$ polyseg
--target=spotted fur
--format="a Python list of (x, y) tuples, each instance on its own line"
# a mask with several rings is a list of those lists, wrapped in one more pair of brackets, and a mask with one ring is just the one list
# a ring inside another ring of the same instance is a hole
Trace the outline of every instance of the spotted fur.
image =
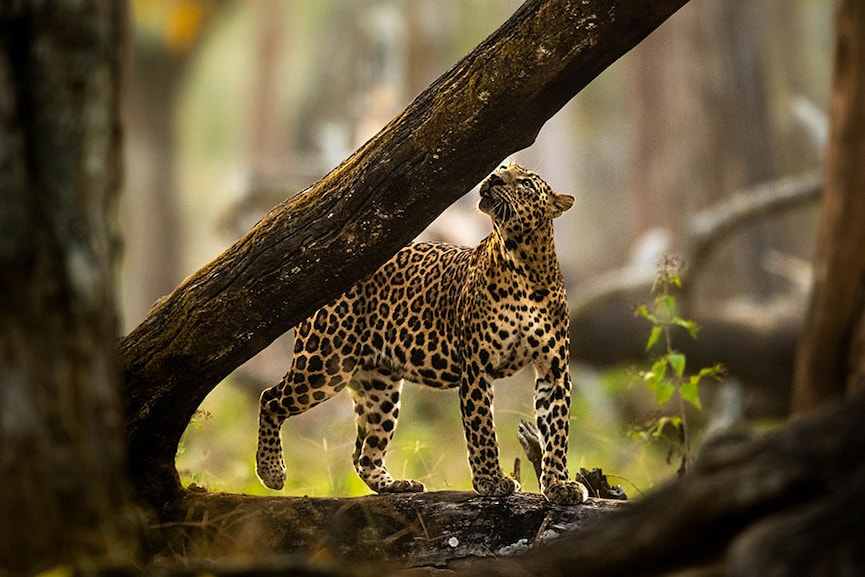
[(422, 492), (425, 486), (418, 481), (393, 479), (383, 461), (397, 422), (403, 380), (438, 388), (458, 388), (474, 490), (483, 495), (505, 496), (520, 486), (501, 469), (492, 413), (493, 382), (532, 364), (536, 374), (534, 401), (537, 425), (543, 442), (541, 490), (549, 501), (571, 505), (585, 500), (587, 491), (579, 482), (568, 480), (567, 457), (570, 397), (568, 312), (563, 282), (554, 247), (552, 220), (573, 205), (573, 197), (556, 193), (537, 175), (513, 163), (494, 172), (481, 186), (479, 208), (491, 217), (494, 231), (474, 249), (439, 243), (414, 243), (400, 251), (374, 273), (297, 327), (293, 365), (280, 383), (264, 391), (260, 400), (257, 472), (265, 486), (281, 490), (286, 474), (279, 430), (286, 419), (310, 409), (348, 386), (353, 398), (357, 433), (353, 462), (360, 477), (374, 492)]

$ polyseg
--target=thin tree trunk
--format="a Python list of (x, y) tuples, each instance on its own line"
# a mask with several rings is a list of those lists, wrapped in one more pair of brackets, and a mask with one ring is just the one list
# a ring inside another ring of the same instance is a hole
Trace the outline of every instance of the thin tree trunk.
[(810, 409), (829, 398), (863, 386), (865, 375), (865, 251), (865, 168), (865, 18), (865, 4), (852, 0), (842, 0), (839, 4), (836, 19), (837, 36), (830, 107), (830, 132), (825, 164), (825, 183), (815, 258), (813, 292), (798, 352), (795, 371), (793, 409), (800, 411)]
[(15, 3), (0, 8), (0, 232), (0, 495), (0, 573), (34, 573), (58, 564), (89, 564), (127, 559), (133, 553), (134, 536), (127, 512), (127, 485), (116, 347), (117, 323), (113, 290), (116, 238), (114, 210), (120, 175), (119, 101), (122, 36), (127, 25), (125, 4), (118, 2), (87, 3), (60, 1), (50, 3)]

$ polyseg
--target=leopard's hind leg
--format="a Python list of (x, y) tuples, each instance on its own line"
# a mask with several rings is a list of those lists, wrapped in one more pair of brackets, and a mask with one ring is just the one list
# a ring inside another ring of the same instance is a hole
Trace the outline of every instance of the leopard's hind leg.
[[(356, 357), (351, 354), (343, 356), (336, 353), (342, 345), (353, 346), (353, 340), (336, 337), (322, 337), (311, 330), (311, 323), (307, 321), (299, 327), (292, 367), (278, 384), (263, 391), (260, 398), (258, 440), (256, 456), (256, 473), (264, 485), (275, 490), (282, 490), (286, 475), (280, 430), (285, 420), (292, 416), (300, 414), (323, 402), (342, 390), (352, 377)], [(319, 316), (328, 312), (324, 310), (319, 312)]]
[(299, 370), (294, 366), (285, 376), (280, 383), (262, 392), (260, 399), (258, 440), (256, 456), (256, 473), (263, 484), (272, 490), (282, 490), (286, 474), (280, 430), (285, 420), (292, 416), (300, 414), (325, 401), (343, 389), (349, 378), (341, 380), (331, 385), (314, 385), (319, 379)]
[(357, 373), (350, 385), (354, 404), (357, 437), (353, 459), (356, 470), (361, 479), (374, 491), (379, 493), (392, 492), (421, 492), (426, 490), (422, 482), (405, 479), (394, 479), (387, 470), (384, 461), (387, 449), (393, 435), (399, 414), (400, 395), (402, 380), (387, 372), (373, 369)]
[[(283, 410), (279, 402), (279, 391), (281, 383), (263, 391), (260, 398), (258, 440), (256, 455), (256, 473), (263, 484), (274, 491), (283, 489), (286, 474), (280, 430), (283, 423), (288, 416), (287, 412)], [(283, 382), (290, 376), (285, 375)]]

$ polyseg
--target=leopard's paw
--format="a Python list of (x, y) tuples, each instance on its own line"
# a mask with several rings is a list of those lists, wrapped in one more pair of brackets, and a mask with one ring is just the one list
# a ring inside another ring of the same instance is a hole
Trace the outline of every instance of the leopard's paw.
[(542, 492), (549, 501), (556, 504), (565, 505), (574, 505), (582, 503), (588, 499), (588, 491), (584, 485), (576, 481), (564, 480), (556, 480), (544, 486)]
[(276, 456), (258, 454), (256, 461), (256, 473), (261, 482), (267, 487), (273, 490), (282, 490), (286, 477), (286, 469), (281, 455)]
[(486, 496), (499, 497), (506, 496), (520, 490), (520, 484), (514, 479), (504, 475), (499, 476), (487, 475), (478, 475), (473, 478), (473, 487), (478, 494)]

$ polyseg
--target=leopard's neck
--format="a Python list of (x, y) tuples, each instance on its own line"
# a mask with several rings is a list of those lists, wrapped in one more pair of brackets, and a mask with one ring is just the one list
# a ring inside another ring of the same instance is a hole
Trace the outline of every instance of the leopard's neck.
[(495, 274), (495, 270), (507, 269), (517, 276), (523, 277), (531, 284), (549, 288), (561, 286), (563, 281), (555, 248), (552, 220), (537, 229), (521, 235), (509, 234), (505, 235), (495, 229), (483, 242), (483, 248), (492, 268), (491, 273)]

